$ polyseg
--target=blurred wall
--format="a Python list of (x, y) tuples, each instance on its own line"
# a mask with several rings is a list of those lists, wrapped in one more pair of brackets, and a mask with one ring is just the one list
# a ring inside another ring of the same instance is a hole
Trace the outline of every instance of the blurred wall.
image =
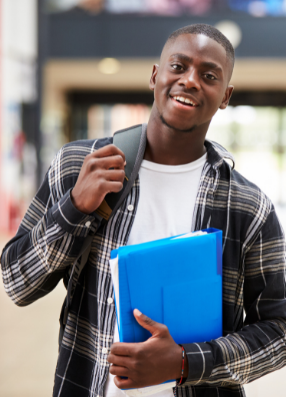
[(18, 226), (25, 204), (25, 199), (30, 198), (35, 188), (35, 173), (36, 161), (35, 146), (26, 138), (30, 131), (24, 132), (23, 127), (23, 118), (26, 106), (36, 101), (36, 87), (35, 80), (37, 51), (36, 12), (36, 0), (1, 0), (1, 105), (1, 131), (0, 186), (1, 190), (0, 201), (0, 231), (15, 231)]

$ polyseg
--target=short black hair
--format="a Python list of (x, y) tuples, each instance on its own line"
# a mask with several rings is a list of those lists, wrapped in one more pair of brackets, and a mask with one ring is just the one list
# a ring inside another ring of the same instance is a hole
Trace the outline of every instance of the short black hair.
[(206, 36), (214, 40), (220, 44), (225, 50), (228, 57), (232, 61), (232, 66), (234, 65), (235, 57), (234, 48), (230, 42), (219, 30), (212, 26), (207, 24), (203, 24), (195, 24), (186, 26), (179, 29), (173, 32), (168, 38), (165, 45), (171, 41), (175, 40), (179, 36), (185, 34), (201, 34)]

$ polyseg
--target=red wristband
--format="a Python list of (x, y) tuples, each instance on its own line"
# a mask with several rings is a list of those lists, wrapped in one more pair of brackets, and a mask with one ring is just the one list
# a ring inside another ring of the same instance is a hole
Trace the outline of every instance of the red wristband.
[(177, 386), (182, 384), (184, 378), (184, 374), (185, 358), (185, 350), (183, 346), (182, 345), (178, 345), (181, 346), (182, 350), (182, 363), (181, 372), (181, 376), (180, 380), (177, 380)]
[(184, 376), (185, 359), (185, 350), (183, 346), (179, 344), (182, 350), (182, 357), (181, 374), (181, 378), (176, 380), (176, 385), (174, 389), (174, 397), (177, 397), (177, 387), (183, 383), (184, 378), (183, 374)]

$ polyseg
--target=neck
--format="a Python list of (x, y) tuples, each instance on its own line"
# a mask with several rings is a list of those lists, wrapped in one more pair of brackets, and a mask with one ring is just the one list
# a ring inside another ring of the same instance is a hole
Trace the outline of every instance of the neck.
[(179, 131), (169, 126), (165, 125), (162, 121), (157, 118), (153, 117), (151, 113), (147, 128), (147, 143), (144, 158), (145, 159), (156, 163), (168, 165), (178, 165), (190, 163), (200, 158), (206, 153), (206, 149), (204, 145), (205, 138), (208, 127), (208, 125), (201, 128), (200, 127), (196, 127), (188, 132)]

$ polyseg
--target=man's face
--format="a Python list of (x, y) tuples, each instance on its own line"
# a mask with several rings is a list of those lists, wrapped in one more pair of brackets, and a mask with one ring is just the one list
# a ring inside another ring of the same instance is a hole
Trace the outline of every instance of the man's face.
[(190, 131), (198, 127), (208, 128), (209, 123), (216, 112), (219, 108), (224, 109), (227, 105), (234, 87), (228, 85), (232, 69), (231, 62), (227, 57), (225, 49), (217, 42), (204, 35), (185, 34), (178, 37), (166, 45), (161, 55), (160, 66), (154, 65), (150, 83), (150, 89), (154, 91), (155, 105), (155, 111), (163, 123), (174, 129), (184, 131)]

